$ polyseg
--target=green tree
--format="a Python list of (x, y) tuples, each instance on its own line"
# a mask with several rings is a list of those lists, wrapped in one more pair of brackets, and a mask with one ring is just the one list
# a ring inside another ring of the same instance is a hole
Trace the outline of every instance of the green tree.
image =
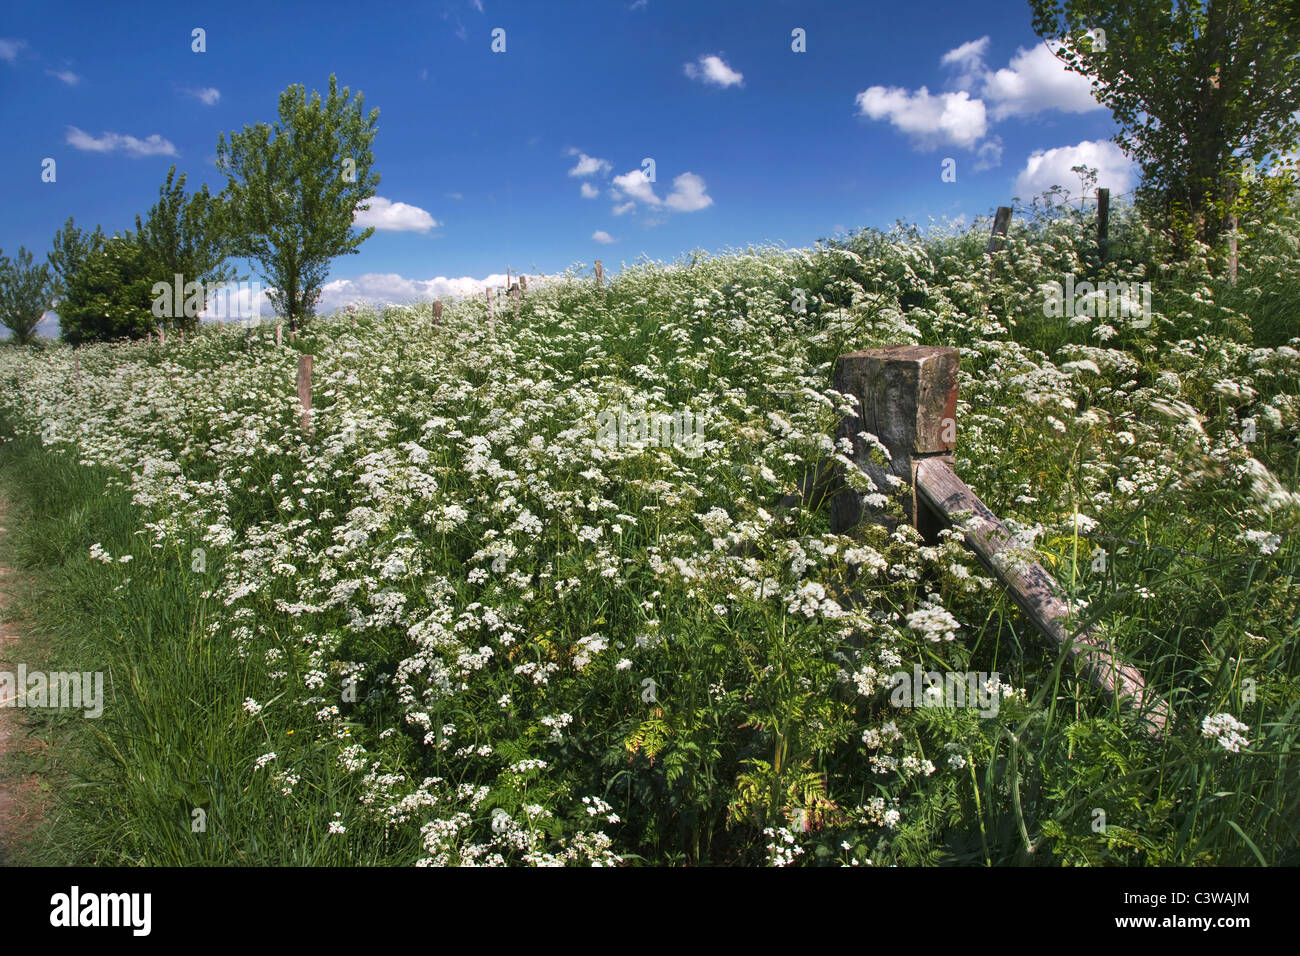
[[(227, 282), (234, 278), (234, 271), (226, 264), (229, 246), (221, 201), (210, 194), (206, 184), (190, 196), (185, 193), (186, 174), (175, 180), (176, 168), (172, 166), (160, 191), (159, 201), (150, 209), (146, 219), (136, 216), (136, 238), (156, 267), (155, 282), (173, 283), (176, 275), (182, 275), (182, 284), (195, 281), (205, 284)], [(197, 318), (185, 315), (177, 303), (174, 317), (190, 324), (197, 324)]]
[(232, 238), (232, 254), (255, 261), (272, 290), (268, 293), (277, 311), (287, 316), (292, 330), (313, 314), (333, 256), (355, 253), (374, 228), (353, 232), (353, 215), (375, 192), (381, 177), (371, 172), (373, 143), (379, 111), (364, 114), (362, 93), (351, 101), (348, 87), (338, 90), (336, 77), (331, 74), (327, 99), (314, 90), (309, 101), (304, 85), (290, 86), (279, 98), (279, 120), (273, 128), (261, 123), (230, 135), (229, 145), (222, 133), (217, 148), (218, 166), (230, 179), (223, 194)]
[[(1300, 37), (1293, 0), (1030, 0), (1035, 32), (1060, 44), (1055, 53), (1071, 70), (1091, 77), (1095, 97), (1110, 109), (1122, 128), (1114, 141), (1141, 166), (1143, 182), (1137, 193), (1138, 205), (1169, 231), (1181, 249), (1193, 238), (1211, 244), (1240, 215), (1249, 212), (1266, 215), (1278, 207), (1293, 188), (1294, 154), (1300, 141), (1300, 126), (1294, 114), (1300, 107)], [(1261, 169), (1278, 175), (1255, 176)]]
[(29, 344), (34, 338), (35, 330), (45, 311), (50, 308), (53, 283), (49, 265), (44, 263), (36, 267), (32, 266), (33, 254), (21, 245), (15, 259), (11, 260), (0, 251), (0, 323), (11, 331), (16, 342), (21, 345)]
[(135, 234), (129, 232), (106, 239), (100, 248), (91, 251), (69, 278), (65, 297), (58, 309), (63, 340), (75, 345), (85, 342), (143, 337), (156, 323), (151, 308), (151, 291), (157, 270), (157, 263)]
[(102, 247), (105, 239), (101, 227), (97, 225), (93, 233), (86, 233), (75, 226), (73, 217), (69, 217), (63, 228), (55, 233), (52, 251), (47, 258), (52, 271), (53, 294), (56, 299), (65, 296), (69, 277), (75, 272), (90, 253)]

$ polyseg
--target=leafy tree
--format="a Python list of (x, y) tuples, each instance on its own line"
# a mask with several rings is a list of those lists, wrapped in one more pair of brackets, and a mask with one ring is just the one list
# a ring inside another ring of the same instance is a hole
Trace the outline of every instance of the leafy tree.
[(44, 313), (52, 305), (51, 298), (53, 283), (49, 265), (44, 263), (37, 267), (32, 266), (32, 253), (21, 246), (14, 260), (10, 260), (0, 249), (0, 323), (11, 331), (16, 342), (21, 345), (29, 344), (34, 338), (34, 332)]
[(102, 247), (105, 238), (100, 226), (96, 226), (94, 233), (86, 233), (75, 226), (73, 217), (69, 217), (64, 227), (55, 234), (53, 251), (49, 254), (48, 259), (52, 272), (53, 295), (58, 299), (65, 295), (69, 277), (78, 269), (89, 253)]
[[(206, 185), (187, 198), (185, 191), (186, 174), (175, 180), (176, 168), (172, 166), (160, 191), (159, 201), (149, 211), (147, 219), (136, 216), (136, 235), (138, 242), (156, 266), (155, 282), (173, 283), (174, 275), (181, 274), (183, 282), (220, 283), (230, 281), (235, 273), (226, 265), (229, 243), (225, 229), (222, 202), (210, 194)], [(183, 318), (183, 311), (177, 306), (177, 318)]]
[(362, 93), (352, 100), (346, 86), (340, 95), (335, 75), (330, 75), (328, 96), (323, 103), (318, 91), (308, 100), (304, 85), (290, 86), (279, 98), (279, 120), (272, 129), (262, 122), (230, 137), (220, 136), (217, 152), (218, 166), (230, 179), (224, 194), (234, 255), (256, 261), (272, 290), (269, 295), (277, 311), (287, 316), (293, 330), (314, 312), (332, 257), (355, 253), (374, 228), (353, 233), (353, 213), (374, 195), (381, 177), (371, 172), (372, 150), (379, 110), (364, 115)]
[[(1181, 249), (1193, 238), (1210, 244), (1241, 214), (1278, 208), (1293, 187), (1294, 153), (1300, 141), (1300, 127), (1295, 114), (1300, 105), (1300, 31), (1295, 29), (1297, 10), (1292, 0), (1030, 0), (1035, 31), (1042, 37), (1062, 41), (1056, 52), (1069, 69), (1092, 77), (1094, 96), (1112, 110), (1122, 129), (1114, 141), (1141, 165), (1143, 182), (1136, 195), (1140, 206), (1170, 231)], [(1262, 178), (1254, 174), (1261, 169), (1279, 174)]]
[(90, 252), (68, 279), (66, 294), (58, 309), (63, 339), (75, 345), (84, 342), (143, 337), (156, 324), (151, 309), (151, 288), (156, 279), (157, 263), (135, 234), (128, 232), (108, 238), (99, 248)]

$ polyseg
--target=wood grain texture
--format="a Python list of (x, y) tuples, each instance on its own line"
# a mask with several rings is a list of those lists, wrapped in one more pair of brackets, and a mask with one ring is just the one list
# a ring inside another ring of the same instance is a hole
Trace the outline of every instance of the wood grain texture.
[(1067, 628), (1070, 616), (1059, 585), (1036, 560), (1017, 552), (1012, 534), (968, 486), (957, 477), (950, 462), (940, 458), (923, 459), (917, 466), (917, 489), (920, 500), (950, 524), (962, 528), (967, 545), (1004, 586), (1021, 609), (1045, 636), (1057, 646), (1068, 646), (1068, 657), (1090, 682), (1133, 708), (1151, 731), (1159, 735), (1166, 732), (1174, 717), (1169, 704), (1149, 689), (1139, 669), (1120, 660), (1111, 644), (1090, 628), (1071, 635)]

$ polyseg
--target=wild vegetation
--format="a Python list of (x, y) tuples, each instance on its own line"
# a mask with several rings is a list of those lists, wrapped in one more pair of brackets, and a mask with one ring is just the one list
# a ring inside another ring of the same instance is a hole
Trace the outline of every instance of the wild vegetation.
[[(41, 859), (107, 863), (1232, 864), (1299, 862), (1298, 683), (1300, 342), (1295, 336), (1297, 218), (1246, 228), (1237, 285), (1223, 279), (1222, 251), (1203, 247), (1173, 266), (1162, 238), (1128, 210), (1115, 214), (1111, 255), (1097, 259), (1091, 215), (1056, 204), (1017, 218), (1005, 249), (986, 257), (987, 222), (969, 231), (872, 230), (810, 250), (763, 249), (627, 267), (604, 289), (574, 274), (531, 287), (518, 313), (477, 300), (450, 302), (437, 324), (427, 303), (312, 324), (277, 349), (271, 329), (203, 328), (182, 347), (121, 343), (0, 355), (4, 473), (16, 492), (16, 556), (43, 586), (32, 612), (66, 667), (108, 671), (110, 694), (102, 719), (45, 718), (72, 754)], [(825, 510), (778, 507), (820, 461), (835, 457), (834, 423), (852, 404), (830, 387), (833, 359), (854, 349), (906, 341), (962, 349), (957, 469), (1059, 579), (1084, 621), (1098, 624), (1176, 710), (1174, 731), (1156, 741), (1060, 663), (949, 531), (933, 543), (868, 524), (849, 536), (829, 534)], [(1043, 286), (1067, 274), (1151, 281), (1151, 323), (1045, 316)], [(891, 705), (890, 675), (921, 670), (988, 673), (996, 711)], [(703, 454), (660, 444), (598, 443), (599, 414), (618, 407), (703, 415)], [(293, 385), (299, 351), (315, 355), (314, 421), (302, 432)]]

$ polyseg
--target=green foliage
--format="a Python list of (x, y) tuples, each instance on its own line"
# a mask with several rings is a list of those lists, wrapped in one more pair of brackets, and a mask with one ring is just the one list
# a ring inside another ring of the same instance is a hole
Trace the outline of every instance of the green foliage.
[(1300, 100), (1300, 34), (1295, 29), (1295, 5), (1287, 0), (1198, 0), (1188, 3), (1152, 3), (1147, 0), (1031, 0), (1035, 29), (1044, 39), (1061, 44), (1056, 53), (1070, 69), (1092, 77), (1095, 96), (1113, 112), (1122, 129), (1115, 141), (1141, 165), (1143, 181), (1137, 195), (1143, 207), (1174, 239), (1183, 252), (1193, 240), (1212, 246), (1234, 217), (1266, 217), (1277, 209), (1292, 187), (1300, 126), (1295, 113)]
[[(187, 176), (183, 174), (175, 181), (175, 166), (171, 166), (160, 192), (159, 201), (150, 209), (146, 219), (136, 216), (136, 238), (146, 254), (156, 264), (155, 281), (172, 285), (176, 274), (182, 275), (181, 285), (194, 281), (206, 284), (230, 281), (235, 272), (225, 265), (230, 245), (221, 202), (210, 194), (206, 184), (187, 198), (184, 188)], [(176, 318), (184, 319), (182, 309), (175, 307)], [(197, 318), (189, 317), (188, 325), (197, 325)]]
[(151, 311), (152, 285), (157, 279), (157, 263), (134, 234), (129, 233), (108, 238), (99, 248), (89, 252), (68, 281), (65, 296), (58, 306), (63, 339), (71, 344), (143, 337), (156, 323)]
[(52, 281), (48, 264), (33, 267), (31, 252), (21, 246), (13, 261), (0, 252), (0, 324), (11, 331), (17, 344), (24, 345), (33, 341), (35, 330), (46, 310), (51, 307)]
[(69, 280), (76, 272), (89, 254), (101, 248), (105, 240), (101, 227), (97, 225), (93, 233), (86, 233), (75, 226), (73, 217), (69, 217), (63, 228), (55, 233), (53, 248), (48, 257), (52, 271), (53, 293), (56, 299), (61, 299), (66, 293)]
[(234, 255), (255, 260), (272, 289), (268, 293), (278, 312), (287, 316), (293, 329), (313, 314), (332, 257), (355, 253), (374, 228), (353, 232), (353, 215), (375, 192), (381, 178), (370, 170), (374, 160), (372, 148), (379, 111), (363, 112), (364, 97), (359, 92), (354, 101), (347, 86), (339, 93), (336, 77), (331, 75), (326, 100), (314, 91), (309, 101), (304, 85), (290, 86), (280, 97), (278, 122), (272, 128), (262, 123), (231, 134), (229, 144), (222, 133), (217, 147), (218, 167), (230, 180), (222, 196)]

